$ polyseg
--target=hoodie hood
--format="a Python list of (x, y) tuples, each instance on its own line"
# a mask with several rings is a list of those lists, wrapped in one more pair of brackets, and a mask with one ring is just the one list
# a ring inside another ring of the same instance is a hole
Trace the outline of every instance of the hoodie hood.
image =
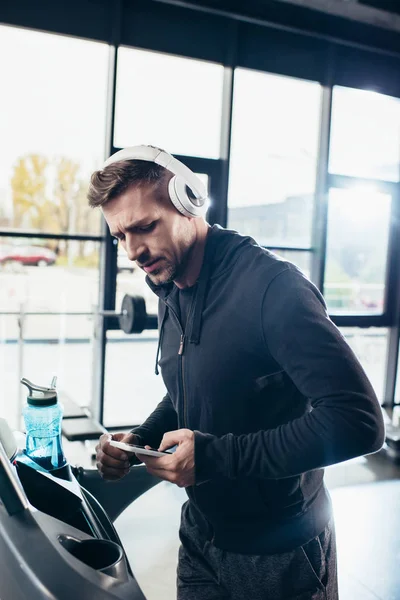
[[(208, 230), (203, 261), (195, 292), (193, 316), (188, 326), (187, 337), (190, 344), (199, 344), (200, 340), (203, 310), (210, 280), (217, 278), (232, 267), (240, 255), (243, 245), (253, 244), (257, 245), (253, 238), (241, 236), (237, 232), (224, 229), (218, 225), (214, 225)], [(158, 362), (164, 324), (168, 311), (167, 300), (174, 287), (174, 282), (156, 286), (147, 275), (146, 282), (150, 288), (159, 298), (162, 304), (159, 308), (159, 340), (156, 355), (155, 374), (159, 375)]]
[[(232, 267), (232, 262), (236, 253), (239, 258), (241, 247), (250, 243), (258, 245), (251, 237), (243, 236), (232, 230), (223, 229), (220, 225), (216, 224), (209, 228), (206, 241), (203, 262), (198, 281), (204, 278), (204, 272), (208, 273), (208, 278), (212, 279), (221, 275), (228, 269)], [(173, 288), (174, 284), (173, 282), (166, 284), (157, 285), (152, 282), (147, 274), (145, 281), (152, 291), (160, 298), (165, 300)]]

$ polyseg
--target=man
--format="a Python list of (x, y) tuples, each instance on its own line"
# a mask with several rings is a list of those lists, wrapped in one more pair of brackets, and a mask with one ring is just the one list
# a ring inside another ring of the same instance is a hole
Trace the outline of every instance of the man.
[[(178, 445), (173, 455), (159, 458), (140, 455), (149, 472), (186, 489), (189, 499), (182, 507), (177, 583), (179, 600), (230, 598), (234, 600), (282, 599), (337, 600), (336, 549), (329, 496), (323, 482), (323, 466), (379, 450), (385, 438), (381, 410), (368, 379), (344, 339), (328, 317), (322, 296), (295, 266), (258, 246), (254, 240), (216, 226), (210, 227), (202, 216), (191, 216), (189, 204), (201, 205), (204, 199), (188, 173), (187, 209), (182, 209), (174, 194), (175, 179), (186, 175), (169, 155), (159, 150), (145, 151), (139, 147), (122, 151), (109, 159), (103, 169), (93, 174), (89, 194), (90, 206), (100, 206), (112, 234), (119, 239), (132, 260), (147, 273), (147, 283), (159, 297), (159, 333), (161, 356), (159, 363), (168, 393), (145, 422), (129, 434), (114, 434), (112, 438), (163, 449)], [(97, 450), (97, 465), (104, 479), (120, 479), (130, 468), (127, 454), (109, 445), (111, 435), (102, 435)]]

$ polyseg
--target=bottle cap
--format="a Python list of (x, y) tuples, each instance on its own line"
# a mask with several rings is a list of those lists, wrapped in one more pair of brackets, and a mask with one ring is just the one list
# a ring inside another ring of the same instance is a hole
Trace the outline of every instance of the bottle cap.
[(29, 390), (29, 394), (27, 397), (27, 402), (29, 405), (42, 407), (49, 406), (57, 404), (57, 392), (55, 388), (51, 387), (44, 387), (36, 385), (31, 382), (26, 378), (22, 378), (21, 383), (25, 385)]

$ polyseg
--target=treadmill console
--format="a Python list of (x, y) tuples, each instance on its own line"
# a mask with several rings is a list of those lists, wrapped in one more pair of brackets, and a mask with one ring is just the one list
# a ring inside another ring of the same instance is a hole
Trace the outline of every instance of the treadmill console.
[(113, 599), (146, 600), (132, 572), (121, 542), (108, 516), (94, 497), (77, 482), (69, 466), (65, 465), (61, 478), (34, 469), (22, 462), (11, 464), (0, 441), (0, 557), (1, 600), (36, 600), (55, 598), (59, 600), (94, 600)]

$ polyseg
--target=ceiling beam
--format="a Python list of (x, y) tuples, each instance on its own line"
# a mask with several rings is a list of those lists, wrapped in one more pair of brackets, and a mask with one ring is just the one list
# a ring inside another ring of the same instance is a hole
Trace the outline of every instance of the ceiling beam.
[(400, 33), (400, 15), (367, 6), (354, 0), (271, 0), (264, 2), (257, 0), (248, 0), (244, 3), (236, 0), (154, 0), (160, 2), (190, 8), (253, 23), (266, 24), (267, 19), (268, 7), (281, 4), (293, 5), (308, 11), (316, 11), (340, 18), (354, 21), (363, 24)]
[(275, 0), (277, 1), (296, 5), (305, 8), (315, 10), (351, 20), (398, 32), (400, 32), (400, 16), (390, 12), (371, 7), (361, 3), (356, 0)]

